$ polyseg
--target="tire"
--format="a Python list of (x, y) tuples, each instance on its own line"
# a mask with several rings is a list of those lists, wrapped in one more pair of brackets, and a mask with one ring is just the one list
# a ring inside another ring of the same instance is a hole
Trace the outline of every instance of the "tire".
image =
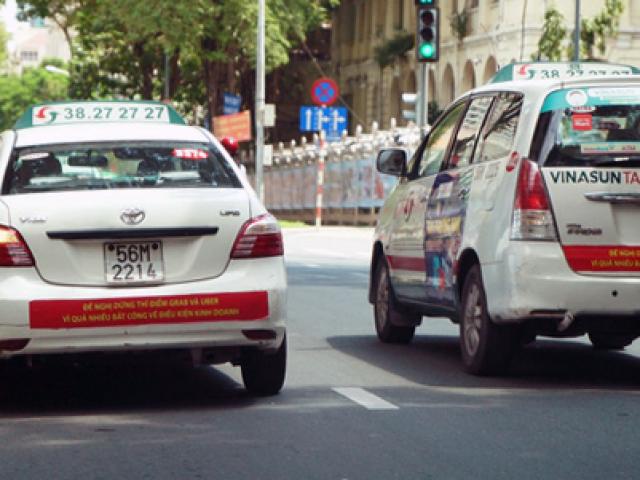
[(287, 350), (287, 342), (285, 337), (279, 349), (274, 353), (268, 353), (256, 349), (248, 351), (244, 354), (241, 363), (241, 371), (244, 384), (247, 391), (252, 394), (259, 396), (269, 396), (278, 394), (282, 388), (284, 383), (286, 372)]
[(622, 350), (627, 346), (631, 344), (636, 337), (636, 335), (621, 334), (611, 333), (589, 332), (588, 336), (594, 348), (601, 350)]
[(496, 325), (490, 318), (487, 307), (486, 295), (484, 289), (479, 265), (474, 265), (468, 273), (464, 281), (461, 303), (460, 322), (460, 345), (464, 369), (468, 372), (475, 375), (490, 375), (504, 373), (508, 368), (511, 360), (518, 344), (517, 328), (510, 326), (504, 326)]
[(376, 276), (374, 310), (375, 326), (377, 335), (380, 341), (384, 343), (407, 344), (413, 339), (415, 331), (415, 324), (419, 323), (420, 317), (415, 314), (410, 314), (400, 310), (395, 299), (389, 279), (388, 268), (385, 261), (381, 259), (376, 268)]

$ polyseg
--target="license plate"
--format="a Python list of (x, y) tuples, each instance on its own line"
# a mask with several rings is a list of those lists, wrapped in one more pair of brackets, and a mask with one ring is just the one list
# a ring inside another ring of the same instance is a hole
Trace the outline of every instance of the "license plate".
[(105, 270), (106, 282), (112, 284), (157, 283), (164, 280), (164, 268), (161, 241), (151, 241), (147, 242), (109, 243), (104, 244)]

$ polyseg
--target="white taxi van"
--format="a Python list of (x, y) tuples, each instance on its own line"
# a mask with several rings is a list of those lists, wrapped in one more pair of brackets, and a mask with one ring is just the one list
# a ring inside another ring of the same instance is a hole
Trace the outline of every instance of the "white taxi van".
[(640, 335), (640, 75), (640, 70), (622, 65), (592, 63), (512, 64), (498, 72), (491, 83), (470, 91), (452, 103), (439, 118), (410, 160), (404, 149), (385, 149), (377, 157), (378, 171), (399, 176), (399, 182), (380, 212), (373, 248), (369, 300), (373, 303), (377, 335), (384, 342), (409, 342), (424, 316), (446, 316), (459, 324), (461, 353), (465, 370), (475, 374), (504, 373), (517, 347), (541, 335), (557, 337), (588, 335), (595, 348), (624, 348)]
[(187, 351), (196, 363), (208, 364), (230, 362), (240, 366), (245, 387), (251, 392), (265, 395), (278, 393), (284, 382), (286, 366), (285, 306), (286, 285), (282, 238), (277, 221), (270, 215), (220, 143), (205, 129), (189, 126), (170, 106), (155, 102), (102, 101), (45, 104), (31, 107), (10, 131), (2, 132), (0, 151), (2, 190), (0, 197), (0, 358), (20, 357), (28, 360), (54, 354), (163, 350)]

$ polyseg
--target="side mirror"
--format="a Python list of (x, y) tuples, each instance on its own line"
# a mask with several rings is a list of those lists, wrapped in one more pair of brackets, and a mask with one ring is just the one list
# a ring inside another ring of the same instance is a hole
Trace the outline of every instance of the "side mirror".
[(378, 154), (376, 161), (377, 170), (381, 173), (401, 177), (406, 175), (407, 162), (408, 156), (406, 150), (397, 148), (390, 148), (386, 149), (382, 149)]

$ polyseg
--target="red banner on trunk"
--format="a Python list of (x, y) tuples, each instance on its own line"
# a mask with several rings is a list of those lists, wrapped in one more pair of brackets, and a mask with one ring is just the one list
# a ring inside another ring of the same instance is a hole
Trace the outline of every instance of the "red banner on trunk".
[(264, 291), (251, 292), (186, 295), (75, 300), (38, 300), (29, 302), (30, 328), (61, 329), (59, 328), (86, 328), (159, 324), (171, 324), (209, 322), (261, 320), (269, 316), (268, 293)]
[(640, 272), (640, 247), (626, 246), (563, 246), (564, 253), (569, 265), (574, 271), (593, 272)]

